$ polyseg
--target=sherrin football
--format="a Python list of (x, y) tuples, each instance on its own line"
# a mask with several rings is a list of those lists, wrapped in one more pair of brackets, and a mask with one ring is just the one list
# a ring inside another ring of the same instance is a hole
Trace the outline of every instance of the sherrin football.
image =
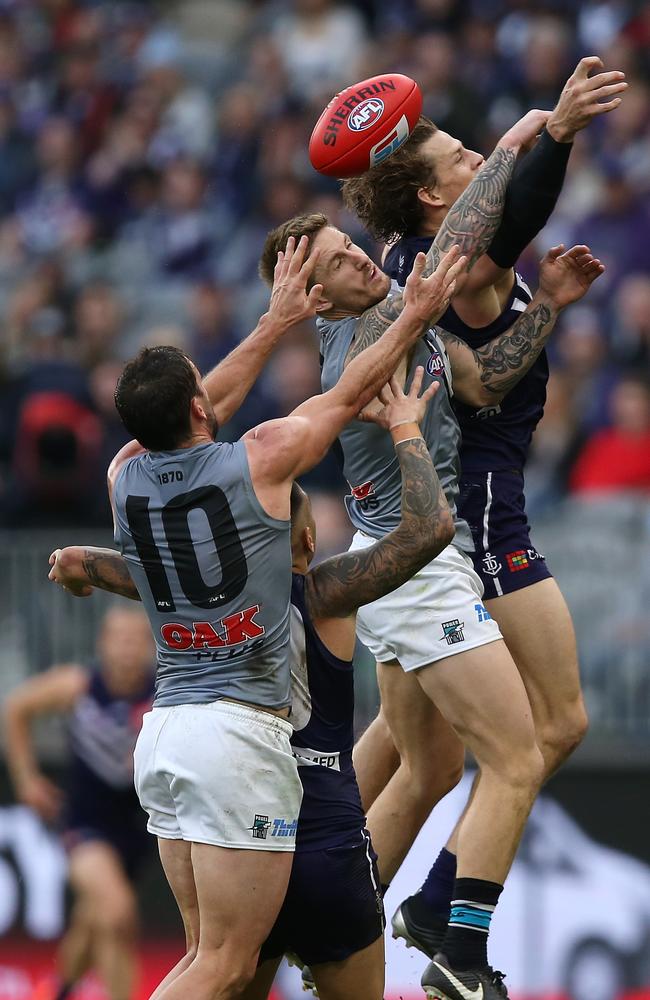
[(370, 78), (347, 88), (333, 98), (322, 113), (313, 130), (309, 145), (309, 156), (313, 167), (322, 174), (342, 178), (359, 175), (382, 161), (403, 144), (420, 116), (422, 105), (422, 94), (416, 82), (405, 75), (388, 73)]

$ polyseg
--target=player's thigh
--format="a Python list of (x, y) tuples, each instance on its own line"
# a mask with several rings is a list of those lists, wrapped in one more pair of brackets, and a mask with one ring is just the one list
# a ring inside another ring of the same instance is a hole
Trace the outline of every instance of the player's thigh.
[(394, 743), (402, 761), (414, 768), (421, 765), (438, 767), (447, 762), (461, 768), (465, 749), (452, 725), (443, 715), (419, 680), (418, 671), (405, 672), (397, 662), (377, 663), (377, 674), (383, 714), (392, 735)]
[(382, 936), (361, 951), (356, 952), (340, 962), (314, 964), (311, 969), (321, 1000), (351, 1000), (354, 996), (366, 1000), (382, 1000), (384, 995), (385, 969), (384, 940)]
[(200, 926), (198, 902), (191, 853), (191, 844), (183, 840), (158, 838), (159, 853), (165, 874), (180, 911), (184, 926), (188, 948), (197, 947), (200, 935)]
[(526, 688), (536, 722), (562, 714), (566, 707), (581, 702), (581, 693), (575, 633), (569, 611), (561, 591), (553, 578), (549, 578), (486, 602), (489, 611), (498, 624)]
[(255, 849), (233, 849), (198, 843), (192, 843), (191, 857), (199, 911), (200, 926), (199, 951), (227, 948), (256, 955), (271, 930), (285, 896), (289, 880), (293, 858), (292, 852)]
[(531, 706), (522, 680), (504, 641), (499, 640), (445, 658), (415, 672), (421, 686), (453, 727), (465, 746), (474, 753), (481, 766), (501, 768), (511, 760), (513, 755), (535, 748), (535, 735)]
[(281, 961), (279, 958), (268, 960), (260, 964), (252, 981), (244, 990), (240, 995), (240, 1000), (267, 1000)]
[(82, 912), (95, 920), (102, 917), (115, 922), (131, 923), (135, 920), (137, 907), (136, 895), (132, 884), (128, 877), (121, 858), (114, 846), (107, 841), (98, 839), (81, 842), (70, 851), (69, 860), (69, 876), (72, 889), (82, 903)]

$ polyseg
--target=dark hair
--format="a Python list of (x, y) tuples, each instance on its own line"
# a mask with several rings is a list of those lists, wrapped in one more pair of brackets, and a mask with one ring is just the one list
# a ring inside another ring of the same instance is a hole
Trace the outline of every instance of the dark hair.
[(427, 118), (421, 116), (406, 142), (385, 160), (358, 177), (346, 179), (342, 186), (344, 205), (362, 221), (373, 236), (386, 242), (418, 233), (423, 217), (423, 208), (418, 195), (419, 188), (431, 188), (436, 182), (435, 171), (420, 155), (422, 144), (438, 131), (436, 125)]
[(314, 236), (324, 228), (330, 224), (328, 218), (322, 213), (310, 213), (296, 216), (268, 233), (266, 238), (259, 265), (259, 271), (260, 275), (266, 283), (272, 286), (278, 251), (283, 251), (290, 236), (295, 237), (296, 242), (304, 235), (309, 236), (308, 257)]
[(171, 346), (158, 346), (141, 350), (137, 357), (126, 365), (118, 381), (115, 392), (115, 405), (127, 430), (144, 447), (154, 451), (175, 450), (190, 434), (190, 407), (192, 399), (198, 394), (196, 375), (187, 356), (178, 348)]

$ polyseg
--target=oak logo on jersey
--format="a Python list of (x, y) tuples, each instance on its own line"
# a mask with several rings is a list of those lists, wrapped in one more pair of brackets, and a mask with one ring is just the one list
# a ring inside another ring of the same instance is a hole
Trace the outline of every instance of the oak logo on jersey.
[(256, 639), (265, 634), (265, 627), (254, 620), (261, 607), (256, 604), (242, 611), (233, 613), (213, 623), (208, 621), (194, 622), (192, 628), (177, 622), (167, 623), (161, 627), (162, 638), (169, 648), (176, 650), (199, 649), (235, 646), (246, 642), (251, 639)]

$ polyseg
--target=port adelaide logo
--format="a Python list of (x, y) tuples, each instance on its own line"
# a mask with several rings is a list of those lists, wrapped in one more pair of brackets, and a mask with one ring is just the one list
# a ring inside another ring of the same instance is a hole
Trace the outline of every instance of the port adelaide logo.
[(369, 128), (377, 122), (382, 116), (384, 112), (384, 103), (381, 99), (372, 97), (362, 102), (349, 115), (347, 125), (353, 131), (358, 132)]

